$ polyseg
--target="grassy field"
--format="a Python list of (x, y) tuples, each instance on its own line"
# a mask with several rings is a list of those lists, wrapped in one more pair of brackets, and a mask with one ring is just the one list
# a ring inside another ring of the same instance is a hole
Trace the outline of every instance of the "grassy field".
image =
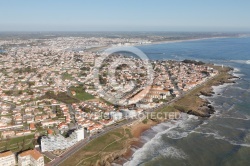
[(161, 108), (156, 111), (158, 112), (175, 112), (178, 110), (172, 106), (167, 106), (162, 108)]
[(67, 73), (68, 72), (66, 72), (61, 75), (61, 76), (63, 80), (73, 80), (73, 79), (72, 75)]
[(33, 149), (35, 145), (34, 144), (34, 134), (29, 135), (20, 137), (10, 138), (11, 139), (1, 140), (0, 143), (0, 152), (8, 150), (10, 150), (14, 152), (18, 152), (30, 149)]
[(76, 92), (76, 94), (75, 96), (69, 95), (65, 92), (60, 92), (57, 94), (51, 91), (46, 92), (44, 96), (41, 97), (41, 99), (47, 98), (51, 99), (55, 99), (56, 100), (67, 104), (78, 103), (82, 101), (90, 100), (95, 98), (94, 96), (86, 92), (85, 91), (81, 86), (76, 86), (78, 87), (70, 87), (70, 90)]
[(68, 104), (77, 103), (80, 101), (78, 100), (74, 98), (73, 98), (66, 93), (65, 92), (61, 92), (57, 94), (54, 94), (56, 93), (49, 91), (51, 92), (46, 92), (44, 96), (43, 95), (42, 99), (45, 98), (54, 99), (62, 102)]
[(92, 95), (86, 92), (85, 91), (82, 86), (77, 86), (75, 87), (71, 87), (70, 89), (71, 91), (75, 91), (76, 93), (77, 94), (73, 97), (75, 98), (82, 101), (94, 99), (96, 98)]
[(127, 140), (132, 137), (132, 136), (129, 129), (127, 129), (119, 128), (104, 135), (94, 140), (88, 144), (88, 145), (81, 149), (76, 153), (62, 163), (61, 166), (70, 166), (83, 165), (81, 166), (90, 165), (94, 165), (98, 161), (102, 162), (103, 157), (107, 155), (108, 154), (114, 153), (123, 149), (124, 149)]

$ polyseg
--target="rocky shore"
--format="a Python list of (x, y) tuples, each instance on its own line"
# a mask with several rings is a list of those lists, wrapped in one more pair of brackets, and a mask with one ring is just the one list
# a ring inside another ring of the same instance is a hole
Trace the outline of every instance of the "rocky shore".
[(200, 97), (201, 96), (212, 96), (214, 95), (213, 86), (217, 86), (230, 83), (235, 83), (235, 79), (239, 79), (239, 77), (234, 76), (230, 73), (233, 69), (229, 67), (222, 67), (218, 66), (210, 65), (211, 67), (216, 68), (219, 72), (215, 77), (207, 82), (202, 86), (194, 90), (191, 90), (191, 92), (181, 99), (174, 104), (175, 108), (182, 112), (186, 112), (186, 113), (202, 117), (210, 117), (215, 111), (214, 107), (212, 106), (210, 102)]
[[(212, 86), (217, 86), (222, 85), (228, 83), (235, 83), (235, 79), (239, 79), (239, 77), (234, 76), (229, 73), (234, 69), (227, 67), (224, 68), (216, 66), (212, 67), (216, 67), (219, 72), (217, 76), (216, 76), (211, 80), (209, 81), (203, 86), (186, 95), (181, 99), (173, 104), (173, 106), (176, 110), (197, 116), (202, 117), (210, 117), (215, 111), (214, 107), (212, 106), (210, 102), (200, 97), (201, 95), (206, 96), (213, 96), (214, 92)], [(148, 124), (147, 127), (141, 127), (144, 125), (142, 124), (138, 126), (134, 126), (135, 129), (136, 127), (137, 132), (133, 132), (133, 137), (134, 135), (135, 140), (130, 142), (126, 152), (121, 154), (116, 160), (112, 161), (119, 164), (124, 164), (118, 159), (123, 158), (129, 159), (133, 154), (130, 147), (133, 146), (139, 147), (143, 146), (140, 142), (139, 138), (143, 132), (160, 122), (157, 123), (153, 122), (155, 123)]]

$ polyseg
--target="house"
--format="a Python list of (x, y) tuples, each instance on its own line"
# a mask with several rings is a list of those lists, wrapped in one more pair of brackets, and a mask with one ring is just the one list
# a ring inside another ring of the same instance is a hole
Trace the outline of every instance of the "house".
[(34, 131), (35, 130), (36, 130), (35, 124), (34, 123), (30, 123), (30, 130)]
[(108, 119), (103, 119), (99, 121), (103, 126), (108, 126), (114, 123), (114, 120), (112, 119), (106, 120)]

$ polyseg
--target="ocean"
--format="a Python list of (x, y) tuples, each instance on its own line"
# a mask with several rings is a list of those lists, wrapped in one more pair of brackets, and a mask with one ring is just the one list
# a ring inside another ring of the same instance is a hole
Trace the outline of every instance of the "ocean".
[(250, 165), (250, 37), (243, 38), (222, 38), (191, 41), (140, 46), (138, 47), (146, 53), (150, 58), (155, 60), (170, 59), (180, 60), (189, 59), (200, 60), (217, 64), (222, 65), (230, 66), (234, 68), (233, 74), (242, 78), (237, 80), (235, 84), (226, 84), (214, 87), (215, 94), (210, 97), (200, 96), (209, 100), (217, 111), (209, 118), (203, 118), (185, 114), (183, 113), (181, 119), (169, 121), (155, 126), (143, 133), (140, 140), (145, 144), (140, 148), (133, 148), (134, 154), (124, 165), (129, 166), (143, 165), (148, 166), (209, 166), (213, 165), (224, 166), (246, 166)]

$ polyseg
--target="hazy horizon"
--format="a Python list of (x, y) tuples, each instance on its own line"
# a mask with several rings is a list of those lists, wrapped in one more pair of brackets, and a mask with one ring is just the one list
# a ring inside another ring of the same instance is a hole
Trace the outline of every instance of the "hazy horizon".
[(179, 0), (175, 1), (165, 0), (161, 0), (151, 1), (147, 0), (141, 1), (142, 0), (134, 1), (130, 0), (124, 1), (117, 1), (113, 0), (107, 1), (95, 1), (78, 0), (70, 1), (60, 0), (50, 1), (46, 0), (42, 1), (33, 1), (29, 0), (23, 1), (14, 1), (1, 2), (0, 10), (1, 16), (0, 31), (86, 31), (164, 31), (187, 32), (250, 32), (250, 11), (249, 13), (250, 2), (242, 0), (241, 1), (225, 0), (217, 1), (213, 0), (204, 2), (202, 1), (185, 1)]

